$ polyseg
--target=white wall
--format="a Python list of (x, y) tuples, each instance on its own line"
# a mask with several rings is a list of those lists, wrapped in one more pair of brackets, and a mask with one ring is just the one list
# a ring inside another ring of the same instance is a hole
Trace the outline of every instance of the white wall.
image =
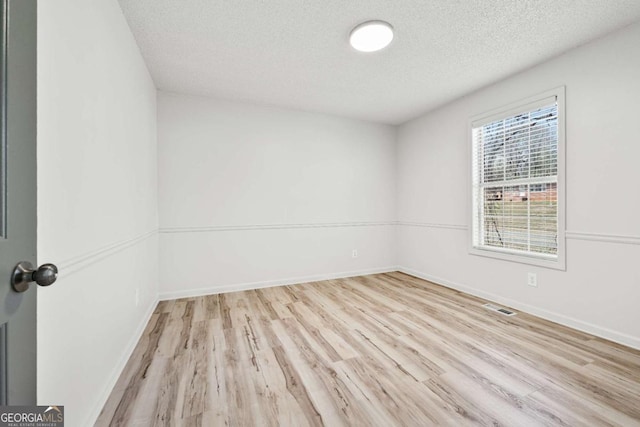
[[(38, 289), (38, 403), (64, 405), (68, 426), (92, 426), (157, 299), (157, 183), (156, 90), (117, 2), (113, 0), (59, 0), (38, 2), (38, 261), (57, 263), (62, 274), (52, 287)], [(139, 305), (135, 299), (136, 289), (139, 293)]]
[[(395, 129), (389, 126), (328, 116), (160, 92), (158, 99), (158, 122), (160, 199), (160, 298), (166, 298), (294, 282), (392, 269), (395, 265), (394, 235), (395, 229)], [(352, 249), (358, 249), (359, 258), (352, 258)]]
[[(563, 323), (640, 348), (640, 192), (637, 187), (640, 182), (640, 146), (637, 129), (640, 105), (640, 23), (612, 35), (571, 51), (557, 58), (452, 103), (403, 125), (398, 130), (397, 170), (398, 174), (398, 261), (404, 270)], [(468, 121), (470, 117), (545, 91), (566, 84), (567, 210), (567, 272), (535, 267), (470, 255), (467, 251), (469, 207)], [(529, 271), (538, 273), (538, 289), (526, 286), (526, 276)]]

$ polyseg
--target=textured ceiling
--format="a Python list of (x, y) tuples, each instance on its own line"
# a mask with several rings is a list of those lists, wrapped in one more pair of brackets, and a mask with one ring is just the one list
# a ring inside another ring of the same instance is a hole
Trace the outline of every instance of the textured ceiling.
[[(326, 113), (392, 124), (398, 124), (465, 94), (640, 19), (640, 0), (261, 0), (120, 0), (121, 6), (158, 88), (167, 91), (210, 96)], [(386, 20), (395, 27), (395, 38), (391, 45), (381, 52), (365, 54), (354, 51), (348, 44), (349, 31), (357, 24), (370, 19)]]

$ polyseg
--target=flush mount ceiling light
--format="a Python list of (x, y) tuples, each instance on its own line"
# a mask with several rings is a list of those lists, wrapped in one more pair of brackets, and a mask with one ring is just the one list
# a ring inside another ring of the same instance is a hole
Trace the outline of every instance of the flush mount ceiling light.
[(380, 50), (389, 45), (393, 38), (393, 28), (389, 23), (382, 21), (369, 21), (358, 25), (351, 31), (350, 38), (350, 43), (353, 48), (359, 51), (366, 52), (372, 52)]

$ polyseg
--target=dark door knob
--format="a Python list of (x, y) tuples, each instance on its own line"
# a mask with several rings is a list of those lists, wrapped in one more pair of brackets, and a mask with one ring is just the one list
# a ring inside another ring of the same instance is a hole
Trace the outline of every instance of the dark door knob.
[(30, 262), (26, 261), (22, 261), (15, 266), (11, 278), (11, 285), (16, 292), (24, 292), (29, 288), (29, 284), (34, 281), (41, 286), (48, 286), (54, 283), (57, 279), (58, 269), (54, 264), (42, 264), (36, 271)]

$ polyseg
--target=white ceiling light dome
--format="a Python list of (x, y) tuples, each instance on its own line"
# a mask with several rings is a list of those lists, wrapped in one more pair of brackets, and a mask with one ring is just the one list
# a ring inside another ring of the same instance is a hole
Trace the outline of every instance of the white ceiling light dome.
[(374, 20), (362, 23), (358, 25), (351, 31), (350, 38), (350, 43), (353, 48), (362, 52), (374, 52), (382, 49), (389, 45), (393, 39), (394, 35), (393, 28), (390, 24), (384, 21)]

